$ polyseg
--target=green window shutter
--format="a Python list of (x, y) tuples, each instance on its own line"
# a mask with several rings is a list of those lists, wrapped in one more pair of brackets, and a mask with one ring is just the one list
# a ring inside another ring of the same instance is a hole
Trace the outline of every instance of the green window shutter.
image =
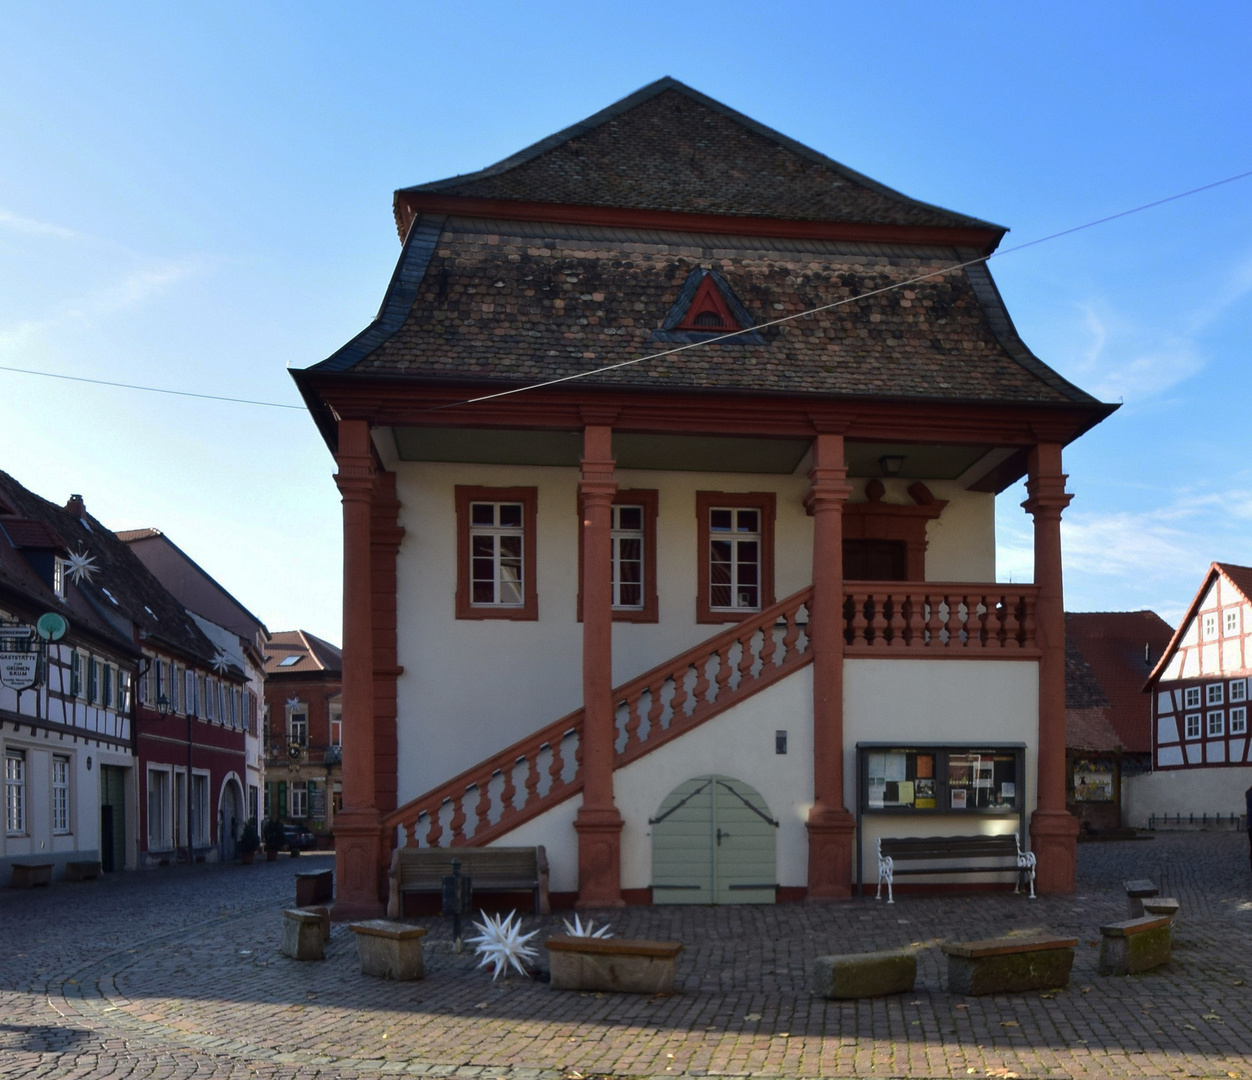
[(268, 820), (272, 815), (273, 793), (274, 782), (265, 782), (264, 799), (264, 818)]
[(281, 780), (278, 784), (278, 815), (279, 819), (283, 819), (287, 817), (287, 782)]
[(76, 652), (71, 655), (71, 695), (77, 698), (81, 693), (81, 668), (82, 658), (80, 654)]
[(88, 701), (93, 702), (97, 701), (98, 685), (98, 663), (93, 659), (89, 659), (87, 663), (87, 680), (88, 686), (87, 697)]

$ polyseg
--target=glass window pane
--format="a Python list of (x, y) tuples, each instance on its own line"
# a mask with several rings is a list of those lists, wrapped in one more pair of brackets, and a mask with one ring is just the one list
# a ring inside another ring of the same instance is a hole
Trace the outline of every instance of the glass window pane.
[(502, 567), (502, 579), (500, 583), (500, 605), (521, 605), (522, 601), (520, 578), (510, 576), (506, 569)]
[(752, 532), (754, 533), (759, 531), (759, 513), (755, 510), (739, 510), (737, 513), (737, 529), (741, 532)]
[(618, 605), (622, 607), (642, 607), (642, 590), (640, 585), (636, 583), (623, 583), (620, 587)]
[(729, 585), (720, 585), (714, 584), (710, 590), (710, 606), (713, 608), (731, 608), (731, 590)]
[(482, 503), (473, 503), (471, 506), (471, 522), (473, 525), (486, 526), (492, 526), (495, 522), (495, 508), (494, 504)]
[(642, 507), (634, 506), (615, 507), (619, 518), (617, 527), (625, 531), (641, 531), (643, 527), (643, 512)]
[(476, 535), (471, 537), (471, 555), (475, 558), (493, 558), (495, 553), (495, 538), (490, 535)]
[(737, 591), (737, 600), (736, 607), (743, 608), (754, 609), (759, 606), (757, 589), (755, 585), (745, 586), (741, 583)]
[(506, 558), (516, 560), (520, 560), (522, 552), (522, 537), (516, 536), (503, 535), (499, 537), (499, 542), (500, 554), (502, 559)]
[(519, 528), (522, 526), (522, 508), (521, 504), (500, 504), (499, 509), (500, 526), (504, 527)]
[(733, 511), (726, 509), (714, 509), (710, 511), (710, 529), (714, 531), (730, 531), (732, 527), (732, 519)]
[(472, 590), (472, 598), (471, 602), (475, 604), (489, 604), (494, 603), (495, 597), (494, 580), (479, 581), (477, 580), (473, 583)]

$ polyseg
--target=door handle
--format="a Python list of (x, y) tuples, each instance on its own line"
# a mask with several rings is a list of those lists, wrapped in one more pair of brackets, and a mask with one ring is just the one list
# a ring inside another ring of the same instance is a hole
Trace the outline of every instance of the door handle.
[(720, 846), (723, 837), (729, 837), (731, 834), (718, 828), (716, 832), (716, 841), (718, 846)]

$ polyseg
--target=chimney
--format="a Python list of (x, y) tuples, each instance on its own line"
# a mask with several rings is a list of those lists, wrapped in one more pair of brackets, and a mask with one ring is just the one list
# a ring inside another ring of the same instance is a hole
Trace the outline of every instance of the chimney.
[(80, 494), (72, 494), (65, 508), (69, 513), (82, 520), (86, 515), (84, 500)]

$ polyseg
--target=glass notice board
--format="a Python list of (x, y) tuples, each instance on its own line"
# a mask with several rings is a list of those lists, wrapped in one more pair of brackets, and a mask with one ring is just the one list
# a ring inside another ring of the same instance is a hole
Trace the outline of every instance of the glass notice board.
[(1020, 814), (1024, 809), (1024, 749), (1023, 745), (937, 744), (925, 746), (860, 743), (858, 749), (859, 807), (860, 813), (937, 814), (986, 813), (995, 814)]

